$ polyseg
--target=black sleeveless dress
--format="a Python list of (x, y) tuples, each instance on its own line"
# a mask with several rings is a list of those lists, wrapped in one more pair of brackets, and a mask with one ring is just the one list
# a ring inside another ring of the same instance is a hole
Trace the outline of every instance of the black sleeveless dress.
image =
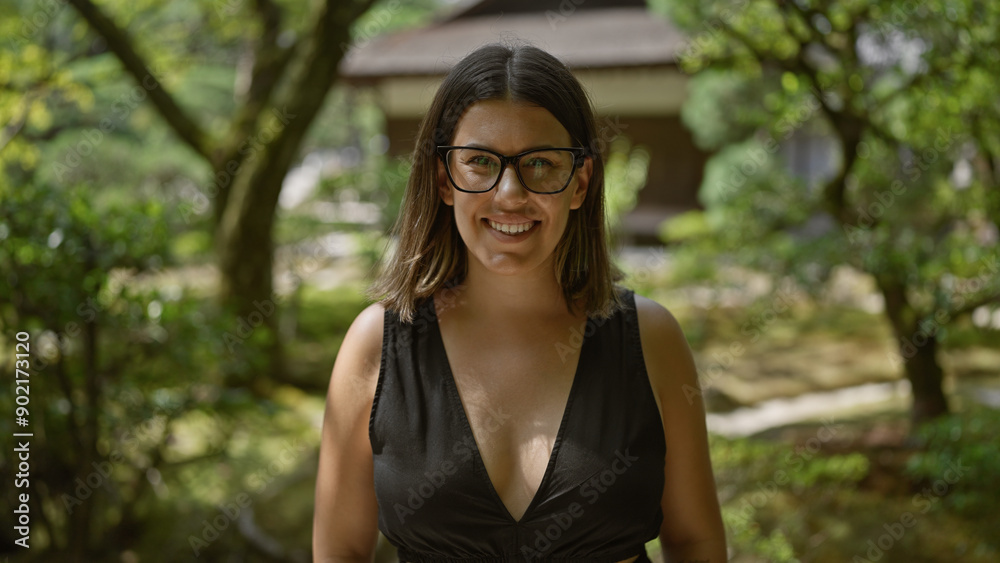
[(379, 511), (378, 527), (399, 552), (400, 561), (413, 563), (539, 561), (615, 562), (639, 555), (638, 561), (648, 561), (643, 545), (658, 535), (663, 516), (660, 504), (664, 484), (665, 442), (660, 418), (643, 360), (633, 293), (623, 289), (625, 308), (608, 319), (588, 319), (585, 333), (565, 346), (582, 346), (577, 370), (547, 467), (538, 490), (520, 520), (514, 520), (493, 487), (479, 453), (447, 359), (431, 298), (420, 305), (413, 323), (402, 323), (394, 312), (386, 311), (380, 372), (369, 425), (374, 465), (374, 482)]

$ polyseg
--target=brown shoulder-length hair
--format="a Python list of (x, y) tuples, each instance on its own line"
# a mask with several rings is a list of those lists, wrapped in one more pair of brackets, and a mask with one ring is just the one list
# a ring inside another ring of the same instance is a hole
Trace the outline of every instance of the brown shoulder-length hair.
[(504, 99), (544, 107), (565, 127), (574, 142), (585, 148), (593, 163), (593, 170), (582, 207), (571, 211), (566, 229), (555, 249), (555, 275), (571, 312), (580, 307), (591, 317), (606, 318), (623, 305), (613, 284), (623, 276), (610, 260), (606, 231), (604, 188), (604, 166), (591, 103), (579, 82), (564, 64), (543, 50), (529, 45), (513, 46), (492, 44), (477, 49), (455, 65), (444, 79), (420, 127), (401, 210), (393, 229), (395, 249), (382, 260), (377, 278), (369, 290), (369, 296), (395, 312), (405, 321), (412, 321), (418, 304), (442, 287), (461, 284), (467, 272), (467, 251), (455, 224), (453, 210), (442, 202), (437, 187), (437, 146), (451, 144), (455, 129), (466, 108), (482, 100)]

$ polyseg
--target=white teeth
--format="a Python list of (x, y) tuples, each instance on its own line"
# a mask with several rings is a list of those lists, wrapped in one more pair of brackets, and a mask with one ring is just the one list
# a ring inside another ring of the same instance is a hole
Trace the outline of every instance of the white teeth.
[(530, 222), (521, 224), (504, 224), (489, 220), (488, 221), (491, 227), (501, 232), (508, 234), (518, 234), (529, 230), (534, 224), (534, 222)]

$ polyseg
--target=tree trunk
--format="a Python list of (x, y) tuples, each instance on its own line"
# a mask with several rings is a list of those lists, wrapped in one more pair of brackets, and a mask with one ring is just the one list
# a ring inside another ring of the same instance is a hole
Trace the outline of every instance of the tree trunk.
[(886, 314), (893, 328), (905, 374), (911, 385), (912, 401), (911, 419), (914, 428), (927, 421), (949, 412), (949, 405), (943, 390), (943, 370), (938, 361), (937, 352), (938, 344), (937, 335), (939, 327), (932, 321), (920, 322), (926, 315), (920, 315), (907, 301), (905, 284), (890, 274), (883, 274), (876, 277), (878, 285), (885, 300)]
[[(283, 379), (284, 366), (272, 280), (273, 250), (272, 233), (280, 187), (312, 122), (336, 80), (339, 63), (350, 40), (350, 25), (373, 5), (374, 0), (318, 0), (310, 32), (303, 38), (304, 52), (296, 46), (279, 49), (282, 15), (277, 4), (267, 1), (253, 3), (262, 25), (249, 90), (226, 139), (220, 145), (179, 105), (147, 67), (147, 63), (135, 50), (130, 36), (90, 0), (68, 0), (102, 38), (130, 75), (149, 92), (150, 101), (181, 139), (210, 164), (216, 173), (227, 180), (219, 184), (213, 213), (216, 220), (215, 241), (222, 276), (221, 301), (235, 315), (230, 330), (222, 336), (236, 360), (227, 369), (227, 383), (239, 385), (248, 383), (255, 392), (266, 394), (269, 379)], [(254, 360), (261, 351), (269, 356), (265, 366)], [(282, 79), (286, 69), (295, 71), (287, 82)]]
[(281, 380), (285, 378), (282, 348), (280, 340), (276, 298), (273, 291), (272, 269), (274, 252), (272, 235), (282, 183), (314, 119), (320, 110), (336, 79), (339, 62), (344, 54), (339, 46), (350, 42), (349, 24), (368, 8), (371, 0), (363, 0), (356, 3), (327, 2), (319, 14), (301, 63), (291, 78), (292, 88), (279, 106), (272, 109), (271, 124), (263, 127), (257, 138), (267, 132), (272, 139), (262, 148), (260, 157), (237, 173), (216, 232), (216, 244), (222, 277), (221, 298), (237, 316), (236, 323), (258, 330), (264, 329), (263, 335), (256, 337), (254, 345), (262, 347), (269, 357), (265, 374), (251, 366), (250, 387), (260, 392), (269, 380)]
[[(276, 177), (262, 174), (256, 169), (236, 179), (233, 195), (254, 194), (258, 197), (244, 196), (242, 201), (232, 201), (225, 214), (226, 219), (216, 231), (216, 247), (221, 273), (220, 296), (225, 309), (233, 315), (226, 343), (235, 361), (229, 367), (226, 374), (227, 384), (231, 386), (248, 386), (252, 392), (260, 396), (269, 395), (269, 381), (284, 378), (284, 359), (278, 326), (278, 301), (273, 291), (272, 269), (274, 252), (272, 238), (276, 206), (250, 201), (270, 192), (277, 198), (284, 172)], [(255, 359), (265, 357), (264, 363)]]
[[(914, 426), (949, 412), (949, 405), (943, 391), (943, 371), (937, 359), (937, 351), (938, 343), (936, 334), (925, 335), (919, 331), (913, 333), (910, 342), (900, 341), (900, 351), (904, 360), (905, 372), (911, 385), (913, 400), (911, 416)], [(906, 357), (909, 353), (913, 357)]]

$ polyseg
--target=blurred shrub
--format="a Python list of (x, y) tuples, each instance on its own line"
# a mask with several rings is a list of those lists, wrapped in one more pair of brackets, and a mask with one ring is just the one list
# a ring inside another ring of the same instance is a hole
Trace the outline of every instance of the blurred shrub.
[(1000, 411), (983, 407), (975, 407), (967, 411), (934, 420), (919, 428), (915, 436), (923, 448), (908, 460), (905, 472), (918, 482), (918, 486), (931, 504), (930, 509), (954, 511), (973, 520), (987, 518), (997, 522), (996, 501), (1000, 496), (1000, 482), (993, 478), (1000, 469), (1000, 450), (997, 446), (996, 430), (1000, 425)]
[[(243, 389), (222, 386), (223, 366), (239, 360), (228, 352), (225, 336), (238, 330), (210, 299), (193, 297), (161, 269), (169, 264), (170, 235), (161, 205), (156, 201), (98, 204), (92, 186), (65, 188), (27, 182), (15, 188), (0, 181), (0, 271), (9, 290), (0, 294), (0, 363), (8, 366), (15, 332), (29, 331), (31, 396), (28, 431), (32, 431), (30, 504), (32, 519), (31, 556), (47, 560), (116, 561), (129, 551), (160, 561), (191, 559), (190, 536), (202, 537), (201, 517), (212, 519), (241, 493), (275, 492), (283, 475), (299, 467), (307, 442), (294, 443), (294, 436), (312, 436), (301, 416), (291, 416), (299, 399), (264, 401)], [(227, 554), (249, 544), (232, 521), (224, 530), (216, 530), (220, 540), (202, 553)], [(13, 385), (0, 387), (0, 403), (13, 406)], [(0, 431), (13, 432), (13, 415), (0, 419)], [(0, 470), (11, 475), (12, 459), (1, 453)], [(7, 487), (2, 495), (9, 506), (20, 489)], [(11, 527), (0, 532), (7, 546), (14, 545)]]
[(605, 187), (606, 211), (612, 236), (621, 236), (622, 218), (636, 206), (639, 191), (645, 186), (649, 167), (650, 155), (647, 149), (641, 145), (633, 145), (625, 135), (619, 135), (611, 142), (605, 166)]
[(723, 518), (727, 528), (730, 548), (742, 557), (775, 562), (789, 562), (800, 561), (795, 554), (800, 545), (793, 545), (792, 538), (807, 538), (811, 535), (804, 512), (809, 508), (798, 500), (803, 497), (818, 498), (835, 496), (839, 489), (857, 484), (868, 474), (869, 462), (865, 455), (858, 453), (827, 455), (820, 450), (821, 445), (836, 431), (823, 428), (801, 446), (767, 442), (751, 438), (731, 439), (710, 435), (711, 454), (722, 505)]

